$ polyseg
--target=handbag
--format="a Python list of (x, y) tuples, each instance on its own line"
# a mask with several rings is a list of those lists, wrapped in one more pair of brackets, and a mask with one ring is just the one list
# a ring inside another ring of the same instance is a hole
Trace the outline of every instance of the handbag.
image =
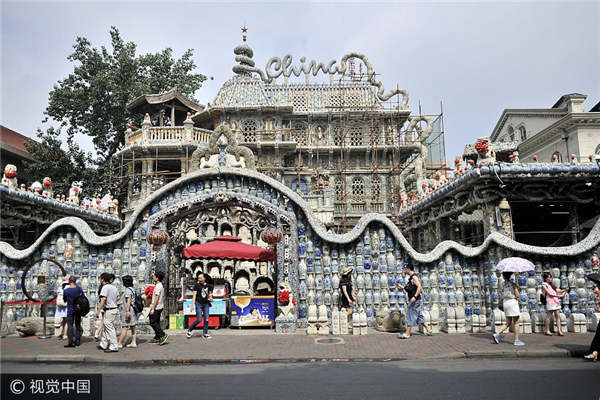
[(64, 300), (63, 294), (62, 291), (57, 295), (56, 301), (56, 305), (60, 307), (65, 307), (68, 305)]

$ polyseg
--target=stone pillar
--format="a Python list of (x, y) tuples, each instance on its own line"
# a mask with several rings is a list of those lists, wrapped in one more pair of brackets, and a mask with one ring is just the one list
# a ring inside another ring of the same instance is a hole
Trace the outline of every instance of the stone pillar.
[(569, 207), (570, 214), (569, 215), (569, 229), (570, 227), (572, 233), (571, 234), (572, 237), (571, 244), (575, 244), (578, 243), (578, 234), (579, 220), (577, 210), (577, 205), (572, 203)]
[(143, 121), (141, 125), (142, 125), (142, 141), (143, 143), (147, 143), (149, 139), (148, 136), (148, 131), (152, 124), (148, 113), (146, 113)]
[(483, 234), (484, 240), (493, 232), (497, 230), (495, 221), (496, 217), (496, 213), (495, 212), (496, 208), (495, 204), (487, 203), (481, 206), (483, 217)]
[(187, 112), (187, 117), (184, 122), (184, 130), (185, 142), (188, 143), (192, 142), (193, 138), (193, 128), (194, 124), (192, 119), (191, 118), (191, 113)]
[(500, 215), (500, 221), (495, 221), (502, 224), (498, 227), (498, 231), (511, 238), (514, 239), (513, 227), (512, 222), (511, 209), (509, 204), (507, 200), (504, 198), (499, 202), (498, 206), (499, 217)]
[(152, 192), (153, 172), (153, 160), (145, 160), (144, 162), (146, 165), (146, 169), (144, 182), (146, 183), (145, 188), (146, 195)]

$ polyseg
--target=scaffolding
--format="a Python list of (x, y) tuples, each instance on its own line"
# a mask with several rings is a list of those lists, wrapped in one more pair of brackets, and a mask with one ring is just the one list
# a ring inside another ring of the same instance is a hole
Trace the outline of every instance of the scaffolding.
[[(258, 171), (292, 186), (311, 203), (318, 206), (327, 194), (333, 195), (333, 221), (325, 225), (341, 233), (348, 231), (365, 212), (381, 212), (396, 222), (400, 206), (400, 181), (402, 173), (413, 166), (420, 153), (420, 146), (424, 145), (429, 149), (425, 163), (425, 173), (431, 175), (436, 171), (447, 169), (444, 151), (443, 113), (427, 116), (433, 120), (433, 131), (426, 139), (422, 138), (420, 126), (408, 133), (409, 112), (401, 108), (400, 97), (381, 103), (374, 96), (358, 104), (355, 96), (369, 82), (361, 64), (357, 74), (351, 57), (347, 73), (327, 88), (337, 101), (326, 106), (324, 111), (313, 111), (306, 105), (307, 112), (299, 112), (294, 108), (279, 117), (282, 123), (264, 123), (262, 127), (247, 114), (248, 123), (231, 124), (240, 144), (250, 147), (256, 155)], [(111, 168), (110, 179), (118, 182), (120, 200), (126, 200), (130, 210), (136, 201), (152, 191), (189, 171), (191, 155), (198, 144), (191, 143), (169, 151), (159, 150), (160, 146), (139, 146), (121, 152), (118, 163)], [(355, 177), (368, 178), (369, 185), (362, 178), (362, 184)], [(414, 191), (415, 182), (407, 190)], [(420, 106), (418, 118), (422, 116)], [(310, 89), (306, 89), (306, 97)]]

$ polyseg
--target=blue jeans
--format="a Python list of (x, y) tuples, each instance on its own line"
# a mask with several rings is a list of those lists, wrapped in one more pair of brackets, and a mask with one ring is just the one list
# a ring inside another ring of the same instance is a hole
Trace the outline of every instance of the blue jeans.
[(193, 324), (189, 327), (189, 331), (192, 331), (199, 324), (201, 320), (204, 314), (203, 334), (205, 335), (208, 334), (208, 326), (209, 312), (210, 304), (202, 304), (198, 302), (195, 302), (196, 315), (196, 319)]
[(415, 326), (418, 324), (422, 324), (425, 322), (423, 314), (421, 312), (421, 298), (413, 303), (409, 302), (407, 310), (406, 321), (407, 326)]

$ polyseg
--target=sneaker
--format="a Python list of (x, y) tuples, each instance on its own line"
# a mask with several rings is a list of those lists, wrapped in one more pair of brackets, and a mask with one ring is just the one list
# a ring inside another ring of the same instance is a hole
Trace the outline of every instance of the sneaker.
[(158, 344), (159, 342), (159, 340), (154, 338), (148, 342), (151, 344)]
[(493, 336), (493, 338), (496, 344), (499, 344), (501, 340), (500, 335), (498, 333), (494, 333)]
[(515, 340), (514, 343), (515, 346), (525, 346), (525, 343), (520, 340)]
[(159, 344), (162, 345), (166, 344), (169, 336), (170, 335), (166, 334), (160, 339)]
[(404, 333), (402, 333), (397, 336), (400, 339), (407, 339), (411, 337), (409, 336), (408, 336)]
[(213, 337), (209, 334), (206, 334), (202, 336), (206, 339), (210, 339)]
[(188, 331), (186, 334), (186, 336), (188, 339), (192, 338), (193, 334), (193, 333), (192, 331)]

